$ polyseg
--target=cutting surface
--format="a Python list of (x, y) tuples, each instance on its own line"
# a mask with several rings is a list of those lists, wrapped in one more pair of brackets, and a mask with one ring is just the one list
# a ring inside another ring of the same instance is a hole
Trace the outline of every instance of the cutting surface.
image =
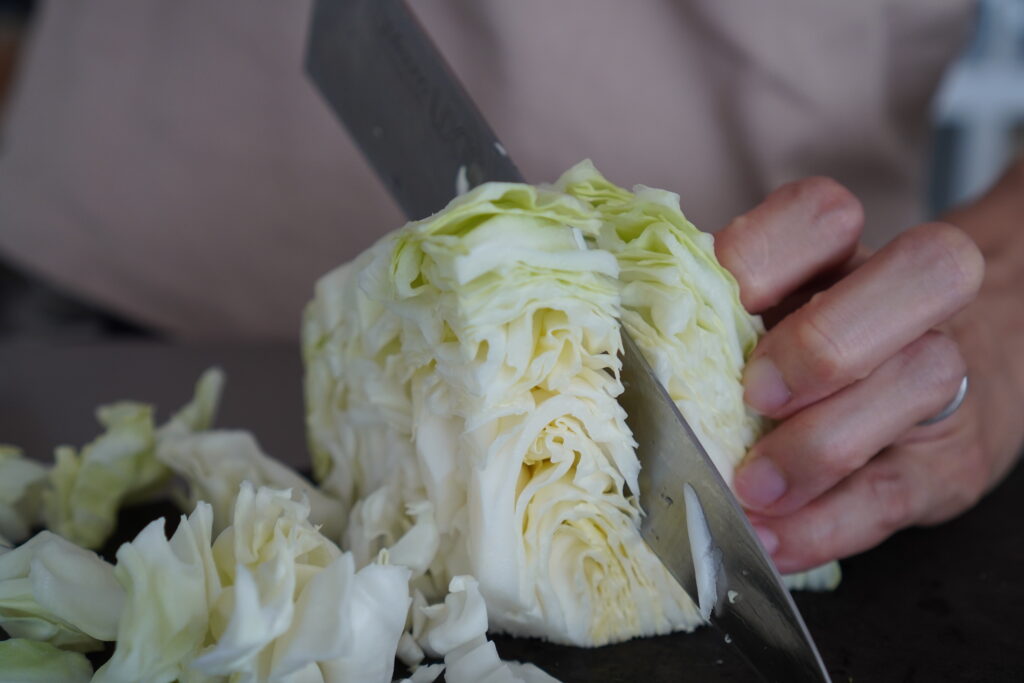
[[(973, 511), (943, 526), (905, 531), (872, 551), (843, 563), (844, 580), (833, 594), (796, 593), (796, 601), (836, 683), (859, 682), (1024, 681), (1024, 511), (1024, 471), (1020, 468)], [(21, 445), (30, 455), (48, 459), (55, 444), (82, 444), (98, 434), (92, 411), (100, 403), (127, 398), (155, 403), (162, 417), (186, 401), (199, 371), (211, 365), (221, 365), (229, 375), (218, 427), (251, 429), (267, 451), (299, 468), (308, 469), (302, 419), (301, 366), (297, 349), (286, 347), (184, 347), (138, 343), (71, 347), (0, 345), (0, 442)], [(706, 683), (754, 680), (720, 634), (706, 628), (694, 634), (643, 639), (592, 650), (555, 646), (531, 640), (496, 637), (502, 656), (535, 662), (566, 683), (583, 682), (690, 681)], [(169, 507), (125, 511), (121, 536), (141, 528), (149, 511), (169, 512)]]

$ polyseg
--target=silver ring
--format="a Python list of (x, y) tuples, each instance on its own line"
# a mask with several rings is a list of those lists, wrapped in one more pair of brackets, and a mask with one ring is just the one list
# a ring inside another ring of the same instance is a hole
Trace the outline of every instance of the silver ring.
[(957, 393), (947, 406), (942, 409), (938, 414), (928, 419), (918, 423), (918, 426), (925, 426), (934, 424), (946, 419), (956, 412), (963, 402), (967, 393), (968, 385), (968, 377), (965, 375), (961, 382)]

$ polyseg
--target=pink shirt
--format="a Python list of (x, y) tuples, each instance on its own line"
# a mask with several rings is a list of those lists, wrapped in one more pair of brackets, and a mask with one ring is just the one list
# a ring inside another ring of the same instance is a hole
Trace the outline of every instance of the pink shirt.
[[(301, 71), (309, 0), (255, 0), (244, 5), (223, 0), (52, 0), (44, 3), (13, 105), (7, 113), (0, 155), (0, 253), (65, 288), (149, 325), (189, 338), (296, 339), (301, 310), (317, 277), (404, 221)], [(412, 4), (528, 179), (551, 182), (572, 163), (589, 156), (612, 180), (627, 186), (640, 183), (678, 191), (688, 216), (704, 229), (716, 230), (784, 181), (815, 174), (832, 175), (860, 196), (866, 208), (868, 242), (876, 245), (921, 218), (928, 102), (945, 67), (971, 29), (972, 0), (412, 0)]]

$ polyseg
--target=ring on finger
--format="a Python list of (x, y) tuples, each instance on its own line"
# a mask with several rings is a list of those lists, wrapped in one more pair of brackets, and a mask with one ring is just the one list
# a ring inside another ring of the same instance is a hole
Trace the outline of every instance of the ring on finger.
[(941, 411), (934, 416), (923, 421), (919, 422), (917, 426), (927, 426), (937, 423), (946, 419), (956, 412), (963, 402), (967, 393), (968, 385), (968, 377), (965, 375), (962, 380), (955, 396)]

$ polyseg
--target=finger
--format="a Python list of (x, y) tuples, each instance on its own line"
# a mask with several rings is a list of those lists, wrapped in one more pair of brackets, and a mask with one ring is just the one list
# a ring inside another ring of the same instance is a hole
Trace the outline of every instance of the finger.
[(814, 177), (782, 185), (751, 211), (735, 219), (715, 236), (716, 254), (721, 264), (733, 274), (740, 286), (741, 301), (748, 311), (756, 313), (773, 306), (806, 281), (844, 262), (854, 253), (863, 225), (863, 211), (857, 198), (837, 182), (828, 178)]
[(916, 473), (920, 467), (897, 451), (884, 453), (829, 492), (790, 516), (764, 519), (753, 515), (752, 521), (760, 533), (774, 539), (773, 559), (780, 572), (786, 573), (804, 570), (872, 548), (898, 530), (916, 523), (925, 510), (927, 497)]
[(747, 508), (769, 516), (788, 515), (835, 486), (919, 422), (939, 412), (955, 393), (965, 371), (965, 363), (955, 342), (940, 332), (929, 332), (886, 361), (868, 377), (799, 412), (780, 424), (757, 443), (735, 475), (734, 486), (737, 494)]
[(804, 306), (778, 324), (761, 339), (744, 371), (745, 402), (757, 412), (777, 419), (785, 417), (867, 375), (892, 355), (972, 301), (980, 285), (985, 265), (977, 247), (965, 233), (949, 224), (933, 223), (919, 226), (901, 235), (847, 277), (814, 297)]
[(947, 520), (974, 505), (992, 484), (993, 476), (978, 446), (978, 433), (969, 427), (975, 422), (964, 418), (957, 422), (958, 430), (944, 441), (940, 453), (935, 443), (888, 449), (830, 491), (788, 517), (771, 518), (752, 514), (751, 521), (772, 544), (773, 559), (781, 572), (801, 571), (834, 559), (840, 559), (874, 547), (900, 529), (919, 524), (934, 524)]

